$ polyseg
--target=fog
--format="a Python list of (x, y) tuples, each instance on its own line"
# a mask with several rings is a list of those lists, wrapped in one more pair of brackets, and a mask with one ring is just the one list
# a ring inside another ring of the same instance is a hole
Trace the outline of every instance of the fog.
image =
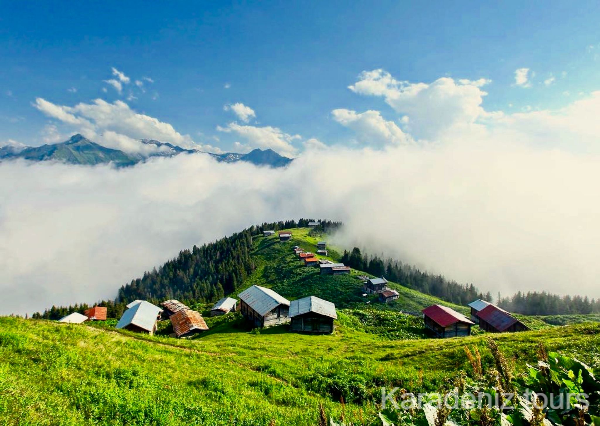
[(386, 254), (463, 283), (472, 282), (482, 290), (507, 294), (520, 290), (544, 290), (561, 294), (574, 293), (600, 298), (599, 274), (600, 206), (595, 190), (600, 179), (600, 158), (595, 154), (580, 155), (521, 144), (498, 144), (493, 139), (475, 144), (463, 141), (433, 146), (399, 146), (382, 150), (333, 148), (306, 152), (285, 169), (260, 168), (245, 163), (221, 164), (202, 154), (157, 159), (124, 170), (105, 166), (89, 167), (47, 163), (4, 162), (0, 166), (0, 314), (33, 312), (57, 305), (114, 298), (119, 287), (178, 254), (181, 249), (209, 242), (260, 222), (308, 217), (344, 221), (344, 231), (335, 237), (338, 245), (363, 247), (373, 254)]

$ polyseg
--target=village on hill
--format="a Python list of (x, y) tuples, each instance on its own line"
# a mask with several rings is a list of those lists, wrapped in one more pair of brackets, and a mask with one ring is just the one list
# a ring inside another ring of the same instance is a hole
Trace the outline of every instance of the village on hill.
[[(313, 334), (330, 334), (334, 332), (337, 313), (335, 304), (314, 295), (308, 295), (291, 301), (269, 288), (258, 285), (253, 285), (238, 293), (237, 298), (226, 296), (217, 301), (210, 310), (210, 316), (222, 316), (239, 311), (251, 328), (262, 328), (280, 325), (289, 325), (289, 332)], [(434, 304), (423, 309), (419, 314), (430, 336), (440, 338), (471, 336), (472, 326), (477, 325), (481, 331), (495, 333), (525, 331), (529, 328), (508, 312), (487, 301), (479, 299), (469, 303), (470, 319), (448, 306)], [(132, 301), (116, 324), (115, 328), (153, 335), (157, 330), (159, 321), (170, 321), (173, 331), (170, 336), (177, 338), (188, 338), (210, 330), (201, 313), (174, 299), (168, 299), (157, 306), (145, 300)], [(286, 245), (302, 265), (308, 268), (318, 268), (320, 275), (338, 276), (351, 274), (352, 269), (343, 263), (335, 262), (328, 258), (327, 242), (320, 240), (314, 246), (314, 253), (294, 244), (294, 231), (286, 230), (277, 233), (273, 230), (263, 230), (263, 237)], [(391, 287), (386, 277), (372, 277), (364, 275), (356, 275), (356, 290), (362, 292), (363, 296), (377, 295), (376, 303), (387, 304), (400, 298), (399, 292)], [(82, 314), (75, 312), (57, 320), (62, 323), (82, 323), (86, 321), (107, 321), (107, 307), (95, 306)], [(319, 222), (308, 222), (308, 228), (318, 227)]]

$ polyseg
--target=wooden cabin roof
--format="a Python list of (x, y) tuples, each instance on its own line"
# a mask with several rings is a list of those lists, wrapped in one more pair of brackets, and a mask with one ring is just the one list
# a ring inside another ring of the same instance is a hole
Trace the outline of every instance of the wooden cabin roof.
[(292, 301), (290, 305), (290, 309), (289, 316), (292, 318), (296, 316), (312, 312), (335, 319), (337, 319), (337, 315), (335, 305), (331, 302), (319, 298), (315, 296), (310, 296), (301, 299)]
[(386, 279), (382, 277), (383, 278), (372, 278), (368, 279), (369, 283), (373, 285), (386, 284), (387, 284), (387, 280)]
[(191, 310), (181, 310), (170, 317), (174, 332), (179, 337), (195, 331), (205, 331), (209, 329), (205, 321), (199, 312)]
[(399, 296), (399, 293), (395, 290), (385, 290), (380, 293), (383, 297), (387, 298), (397, 296)]
[(161, 303), (161, 306), (170, 312), (174, 313), (178, 312), (182, 310), (187, 310), (190, 308), (181, 302), (177, 300), (171, 299), (172, 300), (168, 300)]
[(520, 322), (508, 312), (490, 303), (489, 305), (477, 313), (477, 317), (489, 324), (497, 330), (501, 332), (506, 330), (515, 324)]
[(89, 319), (102, 320), (106, 320), (107, 318), (107, 307), (101, 307), (97, 306), (87, 310), (84, 312), (85, 316), (89, 318)]
[(77, 324), (85, 322), (88, 318), (88, 317), (79, 313), (75, 312), (74, 312), (58, 320), (58, 322), (65, 323), (73, 323)]
[(146, 301), (139, 301), (139, 302), (124, 312), (116, 327), (118, 329), (124, 328), (130, 325), (134, 325), (144, 330), (152, 332), (156, 323), (158, 314), (163, 311), (162, 309)]
[(233, 298), (229, 297), (226, 297), (221, 299), (217, 302), (215, 304), (212, 308), (211, 310), (220, 310), (226, 312), (227, 312), (231, 311), (237, 302), (237, 300)]
[(263, 316), (277, 307), (277, 306), (282, 305), (290, 306), (290, 302), (279, 294), (270, 289), (255, 285), (239, 293), (239, 298), (260, 315)]
[(433, 305), (421, 311), (425, 316), (429, 318), (442, 327), (447, 327), (458, 322), (464, 323), (472, 325), (475, 324), (463, 315), (448, 307), (443, 306), (439, 305)]
[(480, 311), (490, 305), (490, 303), (481, 299), (478, 299), (467, 305), (472, 308), (476, 311)]

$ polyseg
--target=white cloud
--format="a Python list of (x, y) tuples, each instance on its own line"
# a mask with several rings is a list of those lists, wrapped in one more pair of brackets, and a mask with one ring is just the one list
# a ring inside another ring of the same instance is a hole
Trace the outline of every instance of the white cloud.
[(303, 142), (304, 149), (307, 151), (318, 151), (328, 149), (328, 147), (326, 144), (315, 138), (311, 138)]
[(154, 83), (154, 80), (152, 78), (148, 77), (144, 76), (146, 77), (142, 77), (143, 80), (148, 82), (150, 83)]
[(110, 79), (108, 80), (104, 80), (104, 82), (110, 85), (120, 94), (122, 93), (122, 83), (119, 81), (114, 79)]
[(11, 90), (7, 90), (6, 92), (6, 96), (11, 97), (13, 97), (13, 92)]
[(257, 118), (256, 117), (255, 111), (251, 108), (247, 106), (242, 103), (237, 103), (230, 105), (225, 105), (224, 108), (225, 111), (232, 111), (242, 122), (247, 123), (253, 118)]
[(291, 144), (296, 140), (301, 139), (300, 135), (291, 135), (284, 132), (278, 128), (269, 126), (260, 127), (245, 125), (240, 125), (236, 123), (230, 123), (225, 127), (217, 126), (217, 130), (226, 133), (234, 133), (242, 137), (247, 141), (247, 145), (252, 148), (271, 149), (285, 156), (295, 156), (297, 149)]
[(515, 83), (517, 86), (524, 87), (524, 88), (531, 87), (531, 84), (529, 78), (530, 78), (529, 74), (530, 70), (529, 68), (520, 68), (515, 71)]
[(369, 145), (381, 147), (408, 143), (409, 139), (405, 133), (392, 121), (386, 121), (381, 115), (379, 111), (370, 110), (363, 113), (357, 113), (354, 111), (346, 109), (337, 109), (332, 111), (332, 116), (335, 121), (355, 131), (360, 141)]
[(135, 85), (140, 88), (143, 88), (143, 82), (140, 80), (135, 80)]
[(135, 112), (124, 101), (107, 102), (101, 99), (97, 99), (89, 104), (81, 103), (72, 107), (57, 105), (38, 97), (34, 106), (45, 114), (71, 126), (71, 128), (92, 140), (106, 146), (126, 151), (143, 153), (154, 148), (139, 143), (136, 139), (154, 139), (164, 142), (168, 142), (188, 148), (202, 148), (195, 144), (189, 135), (183, 135), (176, 131), (171, 124), (163, 122), (153, 117)]
[(481, 106), (484, 96), (488, 94), (480, 89), (483, 85), (488, 84), (491, 80), (481, 79), (473, 81), (464, 79), (456, 81), (451, 78), (443, 77), (429, 84), (425, 83), (412, 83), (399, 81), (395, 79), (386, 71), (379, 69), (371, 71), (365, 71), (359, 76), (359, 80), (348, 88), (358, 94), (383, 97), (388, 105), (392, 107), (396, 112), (404, 114), (409, 118), (405, 130), (418, 139), (434, 140), (447, 131), (458, 132), (457, 127), (473, 126), (477, 119), (486, 113)]
[(60, 133), (57, 126), (54, 124), (48, 124), (44, 126), (41, 132), (42, 141), (46, 144), (51, 144), (55, 143), (62, 142), (68, 139), (68, 136)]
[(117, 77), (117, 78), (121, 83), (125, 84), (129, 84), (131, 79), (122, 72), (118, 70), (114, 67), (112, 67), (112, 72), (113, 76)]
[(554, 84), (555, 80), (556, 80), (554, 76), (551, 76), (544, 80), (544, 85), (549, 86), (553, 84)]
[(71, 93), (76, 93), (77, 91), (78, 90), (74, 87), (72, 87), (66, 90)]
[(107, 93), (107, 89), (104, 87), (103, 86), (102, 91), (105, 93)]
[(229, 83), (225, 83), (224, 86), (225, 89), (229, 89), (231, 88), (231, 84)]

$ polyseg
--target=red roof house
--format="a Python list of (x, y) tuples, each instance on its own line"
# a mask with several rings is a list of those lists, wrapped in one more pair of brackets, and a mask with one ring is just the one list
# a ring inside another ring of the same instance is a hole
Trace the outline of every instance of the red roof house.
[(424, 318), (425, 326), (434, 332), (439, 337), (449, 337), (466, 336), (470, 335), (471, 326), (475, 324), (463, 315), (447, 307), (439, 305), (432, 305), (422, 311)]

